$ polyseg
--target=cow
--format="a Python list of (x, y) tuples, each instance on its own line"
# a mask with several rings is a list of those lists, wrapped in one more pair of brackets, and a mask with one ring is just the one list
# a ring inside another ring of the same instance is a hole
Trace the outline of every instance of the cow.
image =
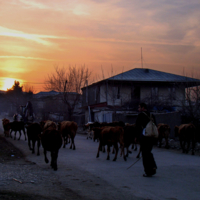
[[(132, 145), (136, 145), (135, 141), (136, 137), (136, 128), (135, 124), (126, 124), (124, 127), (124, 148), (128, 149), (127, 150), (125, 155), (126, 155), (127, 158), (130, 152), (131, 154), (131, 151), (129, 151), (129, 147), (132, 143)], [(135, 151), (137, 150), (135, 147)]]
[[(42, 128), (40, 124), (35, 122), (36, 123), (31, 123), (26, 127), (27, 131), (28, 143), (29, 149), (32, 150), (32, 154), (36, 153), (35, 152), (35, 144), (37, 141), (37, 155), (40, 155), (39, 149), (40, 147), (40, 137), (42, 130)], [(31, 141), (32, 143), (32, 148), (31, 145)]]
[[(101, 134), (101, 131), (106, 127), (94, 127), (92, 128), (93, 134), (93, 140), (95, 143), (96, 139), (98, 143), (99, 142)], [(100, 149), (99, 150), (103, 152), (105, 152), (105, 146), (101, 145)]]
[(25, 138), (25, 142), (27, 138), (26, 139), (25, 124), (23, 121), (14, 121), (9, 123), (10, 127), (10, 131), (11, 129), (10, 133), (10, 137), (12, 138), (12, 134), (11, 134), (14, 130), (15, 133), (14, 140), (16, 140), (16, 132), (18, 131), (20, 135), (19, 136), (18, 140), (20, 140), (21, 136), (21, 131), (23, 131)]
[(158, 133), (158, 147), (160, 148), (162, 144), (162, 140), (164, 137), (165, 141), (165, 148), (167, 148), (168, 150), (169, 146), (168, 141), (170, 134), (170, 130), (171, 130), (169, 125), (168, 124), (160, 123), (157, 125)]
[[(195, 128), (194, 124), (190, 123), (188, 124), (182, 124), (179, 126), (175, 126), (174, 130), (175, 132), (175, 137), (179, 136), (180, 145), (182, 149), (183, 154), (184, 153), (188, 153), (190, 146), (190, 142), (192, 142), (192, 155), (194, 155), (196, 140), (196, 126)], [(186, 142), (187, 144), (187, 149), (186, 146)]]
[(63, 148), (65, 148), (65, 146), (68, 142), (69, 137), (71, 139), (71, 143), (70, 148), (71, 149), (75, 150), (76, 149), (74, 141), (78, 127), (77, 123), (73, 121), (63, 121), (58, 123), (58, 130), (60, 131), (64, 141)]
[(54, 121), (48, 120), (43, 120), (45, 121), (41, 121), (40, 124), (43, 130), (43, 131), (47, 129), (57, 129), (57, 125)]
[(10, 123), (9, 119), (5, 118), (3, 119), (2, 120), (2, 124), (4, 129), (4, 133), (5, 137), (9, 137), (10, 127), (9, 123)]
[(110, 147), (113, 145), (115, 149), (115, 156), (113, 160), (114, 161), (116, 161), (118, 152), (118, 143), (120, 144), (122, 152), (123, 157), (126, 162), (126, 156), (124, 154), (124, 131), (122, 127), (118, 126), (114, 127), (104, 127), (100, 132), (99, 141), (99, 145), (96, 157), (98, 158), (99, 156), (99, 152), (101, 147), (107, 145), (107, 160), (111, 159), (110, 158), (110, 154), (109, 156), (110, 151)]
[(84, 131), (87, 130), (87, 139), (90, 139), (88, 138), (92, 139), (93, 137), (93, 130), (92, 129), (96, 127), (101, 127), (101, 124), (98, 122), (88, 122), (88, 123), (84, 125), (83, 129)]
[(61, 149), (62, 143), (62, 137), (60, 133), (60, 131), (56, 130), (57, 126), (56, 127), (53, 121), (52, 120), (50, 124), (49, 120), (47, 124), (47, 122), (44, 124), (43, 131), (40, 135), (42, 146), (44, 150), (44, 152), (45, 162), (48, 163), (49, 161), (47, 157), (47, 151), (50, 151), (51, 155), (51, 166), (56, 172), (57, 168), (57, 160), (60, 147)]

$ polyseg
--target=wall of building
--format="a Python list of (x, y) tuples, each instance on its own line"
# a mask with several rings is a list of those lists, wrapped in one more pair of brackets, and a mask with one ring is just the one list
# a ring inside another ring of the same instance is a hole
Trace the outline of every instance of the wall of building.
[(175, 97), (171, 102), (170, 97), (169, 87), (166, 85), (160, 85), (162, 86), (154, 85), (155, 86), (151, 85), (149, 86), (143, 85), (145, 86), (141, 86), (140, 93), (140, 100), (143, 101), (147, 102), (147, 101), (151, 102), (149, 101), (155, 97), (156, 96), (152, 96), (151, 91), (152, 91), (152, 87), (157, 87), (158, 89), (158, 97), (157, 101), (161, 102), (165, 102), (164, 103), (168, 101), (171, 105), (181, 105), (182, 102), (185, 98), (185, 88), (183, 86), (179, 86), (175, 88)]

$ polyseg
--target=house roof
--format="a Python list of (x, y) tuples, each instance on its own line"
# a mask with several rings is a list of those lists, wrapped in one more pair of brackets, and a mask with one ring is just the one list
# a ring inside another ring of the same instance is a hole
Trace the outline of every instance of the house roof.
[(39, 97), (50, 96), (58, 95), (59, 93), (53, 90), (52, 91), (46, 92), (40, 92), (34, 95), (35, 97)]
[(184, 82), (199, 83), (200, 85), (200, 80), (184, 76), (177, 75), (170, 73), (163, 72), (155, 70), (142, 68), (137, 68), (130, 70), (117, 75), (111, 77), (105, 80), (127, 81), (152, 82), (181, 82), (186, 83)]
[[(54, 96), (61, 94), (61, 92), (57, 92), (53, 90), (51, 91), (46, 92), (42, 91), (40, 92), (35, 94), (34, 97), (37, 98), (43, 97)], [(69, 94), (76, 95), (79, 93), (73, 92), (66, 92)]]

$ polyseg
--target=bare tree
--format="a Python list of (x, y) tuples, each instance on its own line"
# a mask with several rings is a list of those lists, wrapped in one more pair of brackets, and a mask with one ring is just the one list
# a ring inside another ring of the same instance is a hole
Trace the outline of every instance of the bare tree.
[(27, 83), (26, 83), (22, 85), (22, 88), (23, 92), (28, 93), (32, 93), (32, 95), (35, 91), (34, 87)]
[(20, 86), (20, 82), (15, 80), (14, 84), (13, 84), (12, 88), (8, 89), (6, 92), (6, 98), (9, 105), (10, 114), (14, 115), (14, 112), (18, 112), (19, 110), (19, 106), (23, 104), (25, 104), (25, 103), (29, 97), (30, 96), (26, 94), (28, 93), (24, 93), (23, 90), (23, 86)]
[(85, 84), (91, 75), (91, 73), (87, 67), (83, 66), (79, 67), (73, 66), (69, 66), (68, 68), (64, 67), (55, 66), (55, 72), (49, 75), (48, 76), (45, 81), (45, 89), (49, 91), (50, 90), (54, 90), (60, 93), (60, 96), (64, 104), (68, 105), (67, 106), (69, 120), (72, 120), (72, 117), (76, 108), (80, 102), (81, 98), (81, 89)]

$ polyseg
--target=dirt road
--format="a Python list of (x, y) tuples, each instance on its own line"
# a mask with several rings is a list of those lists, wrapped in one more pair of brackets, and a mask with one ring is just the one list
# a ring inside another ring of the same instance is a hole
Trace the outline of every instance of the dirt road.
[[(111, 160), (107, 161), (105, 153), (100, 153), (100, 157), (96, 158), (98, 143), (86, 139), (86, 136), (78, 134), (75, 139), (76, 150), (71, 150), (67, 145), (65, 149), (61, 148), (58, 157), (58, 171), (53, 171), (48, 164), (45, 163), (42, 148), (40, 148), (41, 156), (36, 156), (29, 151), (27, 141), (22, 137), (21, 141), (16, 141), (8, 137), (8, 141), (15, 145), (19, 149), (23, 151), (26, 157), (26, 160), (21, 159), (13, 161), (9, 163), (0, 163), (1, 177), (1, 181), (0, 186), (2, 191), (8, 191), (24, 193), (38, 196), (41, 200), (46, 199), (92, 199), (96, 200), (105, 199), (107, 200), (112, 199), (120, 200), (125, 199), (146, 199), (159, 200), (163, 199), (184, 200), (198, 200), (200, 195), (200, 184), (199, 180), (200, 174), (200, 157), (198, 154), (194, 156), (182, 154), (180, 150), (167, 150), (163, 148), (160, 149), (155, 147), (153, 151), (158, 167), (157, 174), (151, 178), (145, 178), (142, 176), (143, 172), (142, 160), (138, 161), (131, 169), (126, 169), (137, 160), (136, 157), (137, 152), (132, 153), (126, 162), (119, 155), (115, 163)], [(111, 159), (115, 156), (111, 155)]]

